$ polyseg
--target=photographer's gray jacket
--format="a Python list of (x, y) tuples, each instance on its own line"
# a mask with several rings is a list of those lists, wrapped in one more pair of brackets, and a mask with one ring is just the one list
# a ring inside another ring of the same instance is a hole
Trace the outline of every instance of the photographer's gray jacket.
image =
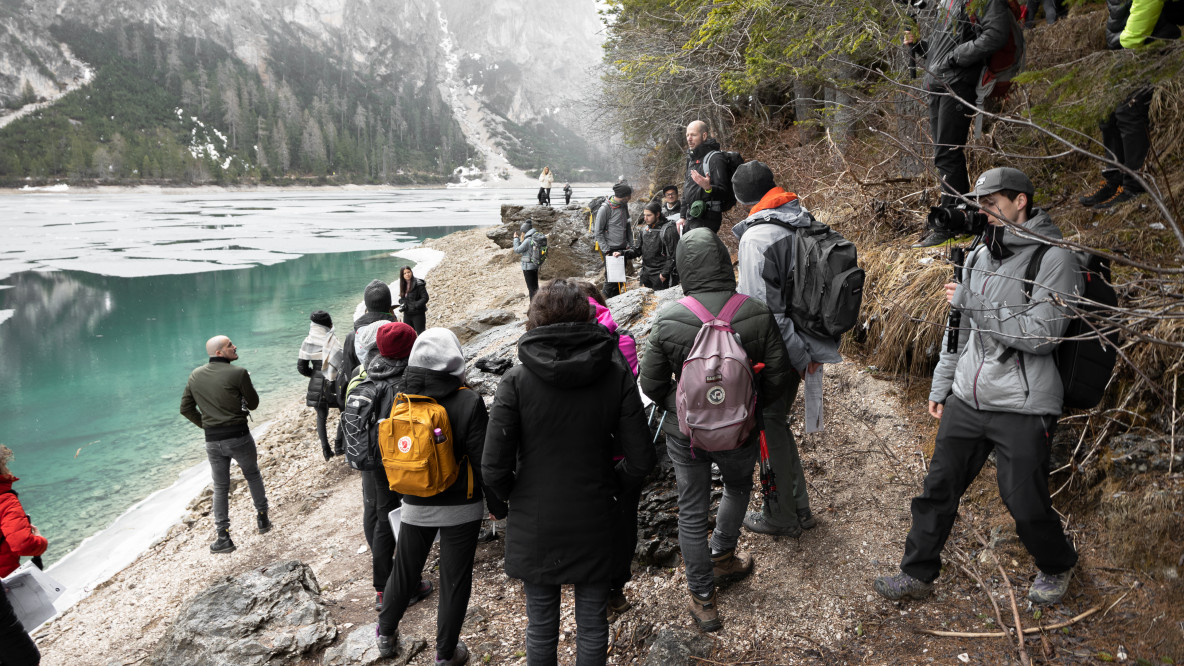
[[(1008, 228), (1003, 235), (1003, 245), (1013, 253), (1000, 261), (983, 247), (971, 254), (951, 305), (962, 311), (957, 353), (946, 352), (949, 330), (943, 338), (940, 360), (934, 372), (929, 400), (943, 404), (951, 393), (976, 409), (1035, 415), (1059, 415), (1063, 407), (1063, 387), (1052, 353), (1071, 320), (1072, 310), (1053, 301), (1056, 294), (1065, 297), (1083, 292), (1078, 260), (1066, 249), (1053, 246), (1042, 260), (1029, 301), (1023, 293), (1023, 281), (1032, 255), (1042, 241), (1018, 236)], [(1044, 211), (1035, 211), (1035, 216), (1022, 227), (1055, 240), (1063, 236)]]
[(628, 204), (616, 203), (611, 198), (599, 208), (595, 221), (594, 237), (599, 246), (600, 252), (605, 253), (634, 248), (634, 240), (629, 218)]
[(988, 59), (1007, 44), (1013, 19), (1005, 0), (986, 0), (982, 4), (981, 15), (972, 20), (967, 11), (967, 4), (962, 0), (928, 0), (918, 19), (925, 33), (924, 52), (926, 61), (924, 85), (927, 90), (942, 90), (942, 83), (951, 86), (976, 82)]
[(767, 209), (750, 216), (733, 227), (733, 232), (739, 240), (739, 286), (737, 291), (764, 303), (770, 308), (778, 325), (789, 356), (790, 363), (797, 371), (805, 371), (810, 361), (822, 363), (838, 363), (842, 361), (836, 341), (816, 338), (797, 330), (788, 313), (792, 297), (787, 284), (794, 266), (795, 227), (809, 227), (812, 217), (797, 199), (774, 209)]
[(537, 230), (532, 228), (523, 235), (521, 239), (514, 237), (513, 244), (513, 249), (515, 253), (522, 255), (521, 264), (521, 270), (526, 271), (538, 270), (540, 266), (529, 259), (532, 257), (531, 250), (533, 246), (533, 238)]

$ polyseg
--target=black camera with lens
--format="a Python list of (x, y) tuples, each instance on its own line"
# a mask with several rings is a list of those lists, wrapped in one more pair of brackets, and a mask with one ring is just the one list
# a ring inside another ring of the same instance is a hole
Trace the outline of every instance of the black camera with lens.
[(989, 216), (977, 208), (962, 203), (955, 206), (936, 206), (931, 208), (927, 218), (927, 228), (946, 232), (953, 236), (962, 236), (967, 235), (976, 236), (981, 234), (989, 224)]

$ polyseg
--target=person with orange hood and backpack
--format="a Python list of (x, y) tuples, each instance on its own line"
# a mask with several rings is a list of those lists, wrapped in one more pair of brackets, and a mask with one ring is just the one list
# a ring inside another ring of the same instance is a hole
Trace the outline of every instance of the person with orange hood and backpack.
[[(0, 445), (0, 578), (7, 576), (20, 567), (20, 556), (40, 557), (47, 550), (48, 542), (30, 522), (12, 486), (19, 479), (10, 472), (7, 464), (14, 454), (8, 447)], [(0, 586), (0, 647), (4, 647), (0, 664), (18, 666), (32, 666), (40, 662), (40, 652), (17, 617)]]

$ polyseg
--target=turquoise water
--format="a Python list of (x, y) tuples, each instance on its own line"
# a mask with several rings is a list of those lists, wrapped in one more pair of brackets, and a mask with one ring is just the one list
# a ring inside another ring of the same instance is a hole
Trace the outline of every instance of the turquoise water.
[[(171, 484), (181, 470), (204, 459), (201, 432), (178, 414), (179, 400), (190, 370), (206, 361), (203, 342), (216, 333), (228, 334), (239, 347), (240, 364), (248, 369), (263, 401), (253, 423), (260, 424), (270, 412), (290, 404), (306, 383), (295, 371), (296, 352), (308, 329), (308, 314), (317, 308), (329, 311), (338, 325), (347, 328), (365, 285), (374, 277), (390, 281), (407, 261), (381, 251), (308, 255), (275, 265), (193, 274), (122, 278), (67, 271), (18, 273), (3, 281), (11, 287), (0, 291), (0, 308), (15, 311), (0, 327), (0, 348), (5, 351), (0, 373), (0, 441), (14, 450), (13, 470), (22, 480), (15, 486), (34, 522), (52, 541), (47, 561), (56, 560), (154, 490)], [(418, 235), (442, 235), (455, 227), (432, 234), (417, 228)]]

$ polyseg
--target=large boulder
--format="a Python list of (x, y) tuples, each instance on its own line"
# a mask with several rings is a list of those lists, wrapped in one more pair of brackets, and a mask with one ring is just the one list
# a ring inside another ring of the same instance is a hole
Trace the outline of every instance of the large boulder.
[(152, 663), (162, 666), (181, 664), (204, 666), (281, 664), (297, 661), (304, 655), (328, 645), (338, 633), (335, 625), (321, 603), (319, 586), (311, 568), (299, 561), (294, 560), (252, 569), (240, 575), (229, 577), (199, 593), (184, 604), (154, 653)]
[(513, 248), (513, 235), (519, 231), (522, 222), (530, 220), (538, 231), (546, 235), (548, 239), (548, 251), (547, 260), (540, 272), (540, 279), (547, 280), (563, 277), (584, 279), (602, 271), (602, 259), (595, 249), (595, 242), (590, 229), (588, 209), (574, 207), (556, 208), (545, 206), (524, 206), (503, 204), (501, 211), (502, 223), (491, 228), (485, 234), (501, 248)]

